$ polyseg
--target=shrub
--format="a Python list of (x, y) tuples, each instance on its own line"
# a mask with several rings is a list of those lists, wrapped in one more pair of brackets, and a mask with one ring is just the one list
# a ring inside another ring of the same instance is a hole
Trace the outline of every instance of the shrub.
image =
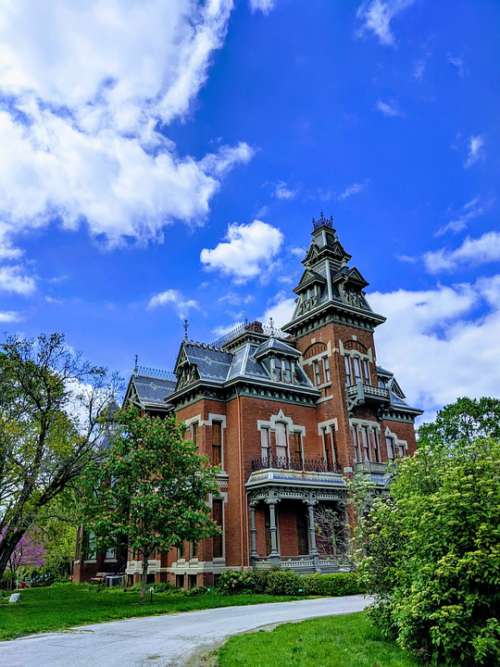
[(227, 570), (219, 575), (217, 587), (221, 592), (228, 594), (232, 593), (251, 592), (255, 591), (255, 582), (254, 573), (251, 571)]
[(272, 570), (268, 573), (265, 591), (270, 594), (279, 595), (297, 595), (304, 594), (304, 577), (290, 570), (282, 569), (284, 570)]
[(359, 594), (364, 592), (363, 587), (356, 572), (346, 572), (344, 573), (322, 574), (314, 574), (303, 577), (305, 593), (309, 595), (341, 596)]
[(300, 575), (291, 570), (283, 569), (274, 569), (270, 570), (242, 571), (229, 570), (220, 575), (217, 586), (218, 590), (227, 594), (244, 592), (265, 593), (276, 595), (312, 595), (339, 596), (356, 594), (364, 592), (361, 582), (355, 572), (327, 574)]
[(374, 594), (376, 602), (371, 616), (387, 638), (396, 638), (400, 646), (424, 661), (433, 663), (471, 666), (500, 664), (500, 636), (498, 618), (500, 599), (500, 487), (498, 474), (500, 459), (500, 401), (493, 399), (459, 399), (456, 404), (447, 407), (439, 414), (434, 424), (426, 424), (420, 430), (419, 445), (415, 456), (404, 460), (397, 466), (387, 497), (375, 501), (370, 512), (359, 521), (357, 535), (360, 563), (359, 570), (369, 593)]

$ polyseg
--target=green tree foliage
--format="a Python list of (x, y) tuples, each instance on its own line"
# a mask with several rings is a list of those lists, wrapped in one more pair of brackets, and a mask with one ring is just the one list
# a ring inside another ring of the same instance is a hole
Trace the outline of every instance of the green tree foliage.
[(100, 418), (103, 409), (114, 395), (116, 379), (109, 380), (104, 369), (93, 366), (71, 351), (60, 334), (42, 335), (34, 340), (12, 337), (7, 338), (0, 346), (0, 578), (15, 548), (26, 532), (36, 525), (41, 512), (78, 478), (87, 463), (99, 456), (102, 427)]
[(196, 541), (217, 533), (218, 529), (212, 519), (208, 502), (209, 494), (219, 494), (214, 469), (209, 467), (207, 459), (197, 453), (196, 445), (183, 438), (184, 429), (171, 418), (164, 419), (140, 415), (136, 409), (128, 408), (117, 413), (106, 458), (103, 463), (89, 468), (87, 476), (86, 523), (95, 533), (100, 544), (106, 546), (125, 543), (142, 557), (141, 598), (145, 596), (147, 580), (148, 562), (156, 552), (165, 551), (186, 541)]
[(500, 599), (500, 487), (499, 483), (500, 443), (500, 401), (486, 398), (473, 400), (463, 398), (443, 409), (432, 424), (425, 424), (420, 428), (418, 448), (415, 456), (399, 462), (388, 496), (374, 501), (370, 512), (361, 517), (358, 525), (357, 542), (361, 576), (369, 593), (377, 598), (371, 614), (386, 636), (396, 639), (400, 646), (424, 660), (455, 665), (491, 665), (500, 663), (500, 627), (497, 617)]

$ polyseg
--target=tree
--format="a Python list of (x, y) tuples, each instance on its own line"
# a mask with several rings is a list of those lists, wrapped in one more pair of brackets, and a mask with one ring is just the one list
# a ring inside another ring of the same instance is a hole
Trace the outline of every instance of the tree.
[(424, 660), (455, 665), (491, 665), (500, 662), (500, 625), (497, 619), (500, 577), (500, 442), (497, 422), (492, 415), (499, 414), (500, 402), (493, 399), (459, 399), (455, 404), (445, 407), (438, 415), (435, 422), (421, 426), (416, 455), (401, 461), (396, 468), (388, 496), (375, 499), (371, 511), (360, 517), (357, 532), (359, 568), (368, 590), (376, 599), (372, 614), (384, 634), (397, 640), (401, 646)]
[(209, 467), (207, 459), (197, 453), (196, 445), (183, 438), (184, 429), (171, 418), (141, 416), (134, 407), (117, 412), (109, 449), (103, 463), (89, 468), (87, 476), (86, 526), (95, 533), (100, 547), (127, 543), (130, 549), (142, 556), (141, 599), (145, 599), (149, 561), (156, 552), (165, 551), (186, 541), (196, 541), (218, 533), (218, 528), (210, 517), (209, 494), (219, 494), (214, 469)]
[(89, 462), (100, 455), (100, 440), (102, 432), (101, 414), (116, 392), (117, 378), (109, 380), (104, 369), (91, 365), (69, 349), (61, 334), (40, 335), (35, 341), (12, 336), (7, 338), (0, 347), (0, 578), (5, 570), (16, 547), (27, 531), (34, 526), (41, 511), (78, 477)]

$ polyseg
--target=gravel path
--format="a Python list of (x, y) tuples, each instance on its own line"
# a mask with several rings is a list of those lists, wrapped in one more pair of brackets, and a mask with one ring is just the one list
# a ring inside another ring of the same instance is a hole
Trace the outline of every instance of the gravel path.
[(294, 621), (317, 617), (361, 611), (369, 604), (369, 599), (359, 595), (335, 598), (328, 598), (221, 608), (184, 613), (129, 619), (84, 626), (61, 632), (33, 635), (15, 640), (0, 642), (0, 666), (5, 667), (157, 667), (184, 665), (193, 655), (217, 645), (230, 636), (271, 624)]

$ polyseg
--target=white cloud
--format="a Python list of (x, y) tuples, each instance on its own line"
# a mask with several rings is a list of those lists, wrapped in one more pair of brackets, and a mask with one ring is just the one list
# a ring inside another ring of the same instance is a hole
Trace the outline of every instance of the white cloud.
[(169, 289), (151, 296), (147, 306), (149, 310), (168, 305), (174, 307), (179, 317), (182, 319), (186, 318), (190, 310), (199, 310), (199, 304), (195, 299), (186, 299), (180, 291), (173, 289)]
[(21, 314), (15, 311), (0, 311), (0, 323), (11, 323), (18, 322), (22, 320)]
[(255, 220), (246, 225), (234, 223), (229, 225), (225, 241), (221, 242), (213, 249), (202, 249), (200, 257), (201, 261), (207, 269), (218, 270), (234, 279), (236, 283), (242, 284), (253, 278), (267, 275), (273, 267), (275, 259), (282, 245), (284, 237), (281, 231), (269, 224), (259, 220)]
[(295, 307), (295, 297), (289, 297), (283, 292), (279, 292), (274, 298), (272, 303), (266, 310), (262, 316), (258, 318), (258, 319), (268, 326), (271, 318), (275, 327), (280, 328), (291, 320)]
[(229, 333), (234, 329), (242, 325), (244, 323), (241, 321), (236, 321), (232, 323), (227, 325), (221, 325), (216, 327), (211, 331), (218, 337), (222, 337)]
[(357, 19), (363, 22), (357, 34), (362, 35), (369, 31), (373, 32), (382, 44), (387, 45), (395, 45), (395, 38), (391, 30), (391, 23), (394, 18), (404, 10), (414, 4), (415, 0), (365, 0), (360, 6), (357, 11)]
[(427, 270), (431, 273), (437, 273), (443, 271), (450, 271), (462, 264), (478, 265), (498, 261), (500, 261), (500, 232), (491, 231), (486, 233), (479, 237), (474, 239), (467, 237), (458, 248), (453, 250), (441, 249), (434, 251), (430, 251), (424, 254), (424, 263)]
[(276, 184), (274, 191), (274, 197), (281, 200), (290, 200), (295, 198), (297, 194), (297, 190), (294, 190), (288, 187), (284, 181), (281, 181)]
[(412, 256), (405, 254), (397, 254), (396, 257), (399, 261), (410, 264), (414, 264), (418, 261), (418, 257)]
[(259, 11), (267, 15), (274, 7), (276, 3), (276, 0), (249, 0), (252, 12)]
[(484, 158), (485, 154), (484, 148), (485, 144), (484, 138), (480, 135), (472, 135), (468, 141), (468, 150), (466, 159), (464, 164), (465, 168), (468, 168), (480, 160)]
[(247, 305), (254, 301), (254, 296), (251, 294), (240, 294), (233, 292), (229, 292), (217, 299), (218, 303), (225, 304), (232, 306)]
[(437, 230), (436, 236), (441, 236), (450, 231), (454, 233), (457, 233), (465, 229), (470, 221), (479, 217), (485, 213), (493, 202), (482, 202), (478, 196), (465, 204), (459, 212), (458, 215)]
[(175, 146), (164, 134), (173, 119), (186, 117), (192, 101), (205, 81), (212, 53), (223, 44), (233, 0), (207, 0), (206, 4), (183, 0), (151, 0), (141, 3), (130, 0), (64, 0), (47, 4), (18, 0), (0, 5), (0, 36), (1, 50), (0, 89), (4, 101), (0, 108), (1, 151), (0, 156), (0, 249), (12, 254), (12, 237), (24, 229), (42, 226), (57, 215), (65, 228), (74, 229), (85, 220), (91, 234), (104, 237), (112, 245), (131, 237), (143, 241), (160, 237), (164, 226), (178, 220), (197, 223), (208, 213), (210, 202), (228, 168), (251, 159), (252, 151), (245, 143), (221, 147), (217, 152), (199, 159), (180, 155)]
[(376, 104), (376, 109), (384, 115), (388, 117), (402, 117), (403, 115), (402, 113), (394, 103), (395, 102), (391, 102), (380, 100), (378, 100)]
[(290, 250), (291, 254), (301, 259), (306, 255), (306, 249), (302, 247), (291, 247)]
[[(500, 337), (500, 274), (491, 279), (482, 279), (473, 284), (441, 286), (425, 291), (414, 291), (400, 290), (388, 293), (373, 293), (368, 296), (372, 308), (388, 317), (387, 322), (378, 328), (376, 334), (377, 357), (378, 363), (391, 369), (400, 381), (410, 403), (431, 413), (462, 395), (474, 397), (485, 395), (496, 396), (500, 385), (500, 366), (498, 362), (498, 341)], [(486, 314), (474, 315), (474, 309), (481, 306), (486, 307)]]
[(339, 200), (344, 200), (354, 195), (361, 193), (365, 187), (365, 183), (356, 182), (345, 188), (345, 189), (338, 197)]
[(18, 294), (21, 295), (28, 295), (34, 292), (36, 287), (35, 281), (32, 277), (24, 275), (23, 270), (20, 266), (12, 265), (0, 266), (0, 291)]

